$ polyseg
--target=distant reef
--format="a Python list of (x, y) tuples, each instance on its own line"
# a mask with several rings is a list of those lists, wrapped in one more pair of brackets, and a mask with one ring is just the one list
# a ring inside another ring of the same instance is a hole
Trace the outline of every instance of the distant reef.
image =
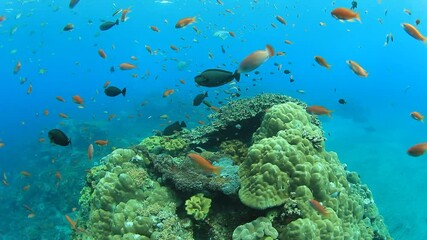
[[(311, 239), (374, 239), (392, 239), (376, 206), (371, 191), (361, 182), (358, 173), (349, 171), (339, 160), (336, 153), (325, 151), (325, 138), (318, 118), (305, 112), (306, 104), (290, 97), (272, 94), (263, 94), (255, 97), (231, 101), (210, 116), (210, 123), (191, 129), (185, 129), (170, 136), (149, 136), (138, 145), (123, 149), (117, 149), (102, 159), (99, 165), (88, 171), (85, 187), (81, 190), (80, 209), (74, 214), (77, 224), (73, 226), (72, 239), (115, 239), (152, 240), (231, 239), (235, 240), (268, 239), (304, 240)], [(199, 162), (187, 156), (192, 152), (214, 164), (206, 167), (206, 162)], [(209, 169), (221, 170), (217, 175)]]

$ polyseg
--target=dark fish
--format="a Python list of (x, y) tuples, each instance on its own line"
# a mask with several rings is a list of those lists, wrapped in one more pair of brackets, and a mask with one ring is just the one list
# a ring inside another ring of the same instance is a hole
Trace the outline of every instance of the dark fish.
[(100, 30), (103, 31), (109, 30), (111, 28), (116, 25), (119, 25), (119, 19), (118, 19), (114, 22), (109, 21), (105, 22), (99, 26)]
[(74, 25), (72, 23), (68, 23), (70, 24), (65, 25), (63, 29), (63, 31), (70, 31), (74, 29)]
[(206, 97), (208, 96), (208, 92), (203, 93), (199, 94), (193, 99), (193, 106), (198, 106), (202, 103), (205, 98)]
[(114, 66), (111, 66), (110, 69), (110, 73), (116, 72), (115, 71), (115, 70)]
[(340, 99), (337, 101), (341, 104), (346, 104), (347, 103), (345, 99)]
[(166, 127), (162, 132), (164, 136), (166, 136), (173, 135), (174, 133), (182, 131), (183, 128), (187, 127), (184, 121), (180, 121), (182, 122), (180, 124), (179, 121), (176, 121), (176, 122)]
[(51, 142), (57, 145), (63, 146), (67, 146), (67, 145), (71, 144), (71, 139), (68, 138), (65, 134), (65, 133), (58, 129), (53, 129), (48, 132), (48, 136)]
[(238, 82), (240, 79), (240, 75), (241, 74), (236, 71), (234, 73), (227, 71), (219, 69), (209, 69), (204, 71), (199, 75), (195, 77), (195, 81), (198, 85), (208, 87), (215, 87), (223, 85), (230, 82), (235, 78)]
[(114, 97), (120, 94), (123, 94), (121, 95), (126, 96), (126, 88), (123, 88), (121, 91), (119, 88), (112, 86), (108, 86), (110, 87), (107, 87), (104, 91), (106, 95), (110, 97)]
[(223, 45), (221, 45), (221, 50), (224, 55), (225, 53), (225, 49)]
[(285, 75), (286, 74), (290, 74), (292, 72), (289, 70), (284, 70)]
[(70, 0), (69, 7), (69, 8), (73, 8), (78, 4), (79, 0)]

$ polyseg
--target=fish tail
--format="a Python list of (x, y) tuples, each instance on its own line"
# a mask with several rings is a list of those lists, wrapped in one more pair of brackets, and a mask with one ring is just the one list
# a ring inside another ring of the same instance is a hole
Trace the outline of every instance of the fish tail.
[(275, 51), (273, 47), (271, 45), (267, 44), (266, 46), (266, 50), (268, 53), (269, 57), (273, 57), (275, 55)]
[(115, 25), (119, 25), (119, 19), (117, 19), (115, 23)]
[(123, 88), (122, 91), (122, 95), (125, 96), (126, 96), (126, 88)]
[(214, 171), (213, 169), (213, 173), (214, 173), (218, 176), (219, 176), (222, 170), (222, 167), (215, 167)]
[(240, 79), (240, 72), (239, 74), (238, 70), (236, 70), (233, 75), (233, 76), (239, 83)]
[(356, 13), (356, 17), (355, 18), (361, 23), (362, 23), (359, 13)]

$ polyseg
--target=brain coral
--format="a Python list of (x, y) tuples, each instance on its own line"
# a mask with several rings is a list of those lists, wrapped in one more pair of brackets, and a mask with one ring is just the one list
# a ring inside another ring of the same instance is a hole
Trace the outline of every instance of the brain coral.
[[(290, 197), (296, 202), (296, 211), (302, 213), (295, 219), (280, 219), (291, 222), (279, 230), (281, 239), (308, 239), (303, 236), (317, 236), (311, 239), (372, 239), (376, 236), (383, 235), (384, 239), (389, 239), (388, 233), (377, 212), (370, 209), (377, 209), (371, 201), (369, 207), (364, 203), (371, 198), (368, 190), (360, 188), (360, 184), (349, 183), (346, 177), (352, 173), (346, 172), (334, 152), (325, 152), (323, 141), (314, 143), (309, 136), (315, 136), (319, 139), (323, 139), (321, 130), (315, 123), (311, 115), (307, 114), (304, 108), (292, 102), (283, 104), (275, 105), (266, 113), (260, 127), (255, 133), (253, 137), (254, 144), (249, 148), (247, 157), (240, 166), (239, 173), (241, 180), (241, 188), (239, 192), (239, 199), (246, 205), (255, 209), (265, 209), (283, 205)], [(310, 205), (309, 200), (315, 200), (324, 204), (327, 212), (327, 217)], [(375, 216), (373, 219), (366, 217), (369, 212), (373, 212)], [(287, 216), (282, 212), (280, 216)], [(304, 230), (304, 235), (300, 232)]]

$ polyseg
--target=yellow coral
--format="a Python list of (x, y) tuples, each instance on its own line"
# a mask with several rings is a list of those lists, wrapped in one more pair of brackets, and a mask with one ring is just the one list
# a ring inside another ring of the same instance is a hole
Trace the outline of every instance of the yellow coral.
[(209, 212), (209, 211), (211, 204), (211, 199), (207, 198), (201, 193), (200, 193), (193, 196), (185, 202), (186, 210), (188, 215), (193, 215), (196, 220), (201, 220), (205, 219)]

